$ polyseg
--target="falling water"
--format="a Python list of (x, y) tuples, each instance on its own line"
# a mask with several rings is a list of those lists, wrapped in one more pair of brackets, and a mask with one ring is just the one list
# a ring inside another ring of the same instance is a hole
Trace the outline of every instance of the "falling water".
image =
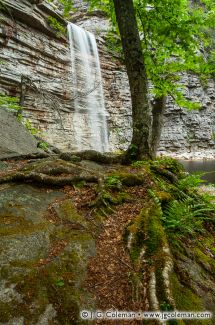
[(72, 74), (74, 94), (73, 93), (74, 107), (74, 117), (73, 121), (74, 127), (74, 133), (76, 145), (76, 149), (81, 151), (88, 149), (93, 149), (102, 152), (108, 151), (108, 141), (107, 122), (106, 120), (108, 115), (105, 108), (99, 57), (95, 38), (93, 34), (69, 22), (68, 26), (68, 30), (70, 45), (72, 69)]

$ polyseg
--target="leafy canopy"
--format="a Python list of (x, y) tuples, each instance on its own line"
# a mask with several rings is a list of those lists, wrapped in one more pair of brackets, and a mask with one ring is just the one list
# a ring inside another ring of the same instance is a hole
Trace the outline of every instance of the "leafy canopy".
[[(193, 73), (199, 76), (204, 82), (211, 76), (215, 74), (215, 54), (213, 40), (211, 36), (215, 25), (215, 4), (214, 0), (201, 0), (193, 2), (185, 0), (133, 0), (143, 50), (144, 60), (147, 72), (147, 76), (153, 86), (152, 91), (155, 97), (171, 95), (176, 102), (181, 106), (189, 108), (199, 108), (199, 104), (193, 103), (186, 99), (182, 85), (180, 83), (180, 74), (187, 72)], [(115, 12), (113, 4), (113, 0), (88, 0), (92, 8), (99, 8), (106, 12), (117, 32)]]

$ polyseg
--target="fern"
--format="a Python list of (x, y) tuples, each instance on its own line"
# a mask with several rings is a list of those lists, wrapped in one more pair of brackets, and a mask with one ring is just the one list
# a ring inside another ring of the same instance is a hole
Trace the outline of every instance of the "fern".
[(164, 227), (172, 234), (177, 237), (182, 237), (188, 234), (193, 235), (197, 232), (202, 231), (202, 226), (203, 222), (207, 220), (211, 220), (212, 216), (214, 212), (214, 205), (203, 202), (196, 202), (194, 198), (188, 197), (183, 200), (179, 201), (175, 200), (170, 202), (165, 209), (161, 218), (163, 222)]
[(153, 200), (156, 205), (161, 208), (161, 202), (159, 198), (153, 190), (149, 189), (148, 188), (148, 193), (149, 195)]
[(192, 188), (196, 188), (201, 184), (205, 182), (201, 177), (205, 174), (203, 172), (200, 172), (196, 173), (190, 174), (183, 178), (179, 180), (177, 184), (177, 188), (182, 191)]

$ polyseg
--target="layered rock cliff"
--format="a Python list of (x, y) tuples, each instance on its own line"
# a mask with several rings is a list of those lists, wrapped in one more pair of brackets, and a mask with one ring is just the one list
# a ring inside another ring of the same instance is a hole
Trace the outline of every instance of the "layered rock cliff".
[[(73, 119), (74, 113), (71, 65), (69, 46), (66, 36), (58, 37), (53, 29), (49, 27), (48, 16), (56, 17), (61, 23), (65, 24), (61, 17), (57, 15), (49, 3), (45, 1), (27, 0), (14, 1), (4, 0), (5, 6), (1, 14), (0, 42), (1, 46), (0, 53), (1, 69), (0, 92), (21, 98), (24, 108), (23, 115), (31, 121), (33, 125), (42, 131), (46, 140), (57, 147), (67, 150), (74, 149), (74, 126)], [(111, 150), (126, 149), (131, 138), (131, 105), (127, 75), (123, 65), (106, 47), (105, 38), (109, 25), (107, 19), (99, 12), (87, 14), (86, 7), (82, 5), (82, 1), (75, 1), (79, 6), (79, 12), (70, 18), (79, 25), (96, 34), (99, 48), (106, 104), (107, 109), (110, 115), (108, 121), (110, 146)], [(160, 152), (174, 152), (178, 153), (209, 150), (213, 156), (214, 148), (214, 127), (215, 123), (214, 96), (213, 91), (215, 82), (209, 81), (207, 88), (203, 89), (198, 80), (192, 77), (184, 76), (183, 81), (187, 86), (187, 96), (202, 103), (201, 111), (189, 112), (177, 106), (169, 99), (165, 115), (164, 126), (160, 147)]]

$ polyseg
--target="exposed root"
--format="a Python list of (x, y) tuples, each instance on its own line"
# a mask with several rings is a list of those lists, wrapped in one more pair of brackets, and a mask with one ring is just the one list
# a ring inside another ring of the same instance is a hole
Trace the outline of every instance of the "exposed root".
[(158, 311), (160, 310), (159, 305), (159, 303), (156, 292), (156, 277), (154, 272), (151, 272), (150, 276), (149, 285), (149, 298), (151, 309), (154, 311)]
[(92, 150), (85, 150), (87, 151), (62, 153), (60, 156), (61, 159), (70, 160), (69, 157), (71, 157), (71, 160), (75, 158), (73, 157), (78, 157), (82, 159), (83, 160), (88, 160), (103, 164), (117, 164), (121, 163), (123, 155), (116, 155), (108, 153), (102, 153)]
[(142, 295), (144, 302), (149, 301), (149, 310), (158, 311), (162, 309), (162, 305), (168, 306), (168, 308), (175, 309), (175, 304), (171, 290), (170, 282), (170, 278), (173, 268), (173, 263), (171, 254), (165, 233), (160, 221), (160, 216), (162, 212), (159, 207), (156, 207), (153, 202), (149, 202), (148, 207), (143, 209), (140, 214), (133, 219), (132, 223), (129, 224), (127, 228), (127, 247), (139, 278), (142, 282)]
[(0, 184), (4, 183), (15, 182), (21, 182), (19, 181), (26, 182), (31, 182), (40, 183), (44, 185), (62, 186), (75, 184), (82, 181), (97, 183), (99, 179), (95, 176), (83, 176), (79, 175), (73, 176), (74, 175), (66, 176), (57, 176), (59, 177), (51, 176), (42, 173), (32, 172), (28, 173), (28, 174), (20, 172), (16, 172), (11, 175), (7, 175), (5, 176), (0, 179)]
[(176, 183), (178, 181), (178, 177), (172, 172), (166, 169), (160, 168), (162, 167), (152, 166), (151, 168), (155, 173), (164, 177), (172, 183)]
[(172, 295), (170, 284), (170, 276), (173, 271), (173, 261), (170, 250), (168, 244), (162, 248), (165, 255), (165, 261), (164, 265), (163, 272), (162, 271), (164, 285), (167, 297), (168, 297), (168, 300), (173, 307), (176, 308), (174, 299)]

